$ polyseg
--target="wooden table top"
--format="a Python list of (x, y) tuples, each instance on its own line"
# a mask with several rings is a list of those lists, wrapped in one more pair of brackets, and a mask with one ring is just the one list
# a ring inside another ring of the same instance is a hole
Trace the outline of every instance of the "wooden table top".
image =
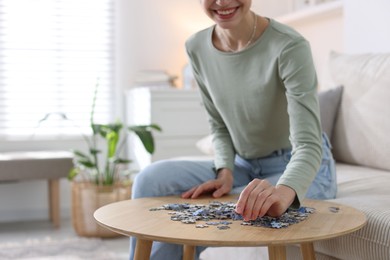
[[(257, 246), (282, 245), (311, 242), (335, 237), (350, 233), (359, 229), (367, 222), (364, 213), (351, 207), (326, 201), (310, 200), (305, 200), (303, 206), (315, 208), (315, 212), (309, 215), (306, 220), (288, 227), (279, 229), (241, 225), (242, 221), (233, 221), (228, 230), (221, 230), (214, 226), (207, 228), (196, 228), (194, 224), (184, 224), (178, 221), (171, 221), (167, 210), (150, 211), (149, 208), (159, 207), (165, 204), (174, 203), (207, 204), (211, 201), (215, 200), (223, 202), (237, 201), (237, 195), (232, 195), (217, 199), (207, 197), (189, 200), (178, 197), (158, 197), (127, 200), (114, 203), (104, 206), (95, 211), (94, 216), (98, 223), (118, 233), (129, 236), (134, 236), (141, 239), (181, 244), (211, 246)], [(331, 211), (329, 207), (338, 207), (340, 211), (336, 213)], [(201, 220), (196, 224), (203, 224)]]

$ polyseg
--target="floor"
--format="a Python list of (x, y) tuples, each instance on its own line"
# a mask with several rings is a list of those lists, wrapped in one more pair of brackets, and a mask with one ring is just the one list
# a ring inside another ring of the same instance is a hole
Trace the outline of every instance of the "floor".
[[(22, 243), (30, 239), (44, 239), (48, 237), (53, 239), (76, 238), (77, 235), (73, 229), (72, 224), (70, 219), (62, 219), (60, 229), (54, 229), (49, 221), (43, 221), (18, 222), (10, 223), (0, 223), (0, 244), (5, 243)], [(266, 248), (257, 248), (256, 250), (245, 248), (210, 248), (201, 254), (201, 260), (209, 260), (222, 259), (226, 260), (245, 259), (268, 259)], [(126, 237), (117, 237), (119, 238), (103, 239), (105, 245), (113, 251), (122, 255), (124, 257), (116, 260), (127, 260), (129, 244), (129, 239)]]
[[(53, 228), (50, 222), (44, 220), (40, 221), (22, 222), (0, 223), (0, 243), (22, 243), (30, 239), (44, 239), (49, 237), (53, 239), (75, 238), (79, 236), (74, 232), (71, 221), (70, 219), (62, 219), (60, 228), (57, 229)], [(117, 237), (119, 238), (103, 239), (105, 245), (109, 248), (119, 253), (123, 253), (123, 255), (128, 255), (129, 241), (128, 237)]]

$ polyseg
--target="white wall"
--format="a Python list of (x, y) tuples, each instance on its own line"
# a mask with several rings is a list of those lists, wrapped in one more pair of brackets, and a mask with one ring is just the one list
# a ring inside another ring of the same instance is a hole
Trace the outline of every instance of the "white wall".
[(389, 27), (390, 23), (390, 0), (344, 0), (345, 4), (345, 51), (351, 53), (374, 52), (390, 52), (390, 31)]
[(330, 2), (320, 6), (307, 9), (291, 14), (279, 17), (277, 20), (292, 27), (302, 34), (310, 43), (318, 77), (319, 85), (319, 89), (325, 89), (333, 87), (331, 80), (329, 79), (328, 66), (328, 59), (330, 51), (336, 51), (340, 52), (344, 51), (344, 15), (343, 4), (340, 2)]
[[(210, 21), (202, 12), (198, 0), (146, 0), (138, 1), (120, 0), (118, 3), (120, 4), (119, 13), (121, 17), (118, 27), (121, 36), (118, 47), (119, 54), (118, 67), (121, 71), (121, 86), (125, 88), (131, 88), (136, 73), (141, 70), (165, 70), (170, 74), (180, 76), (183, 67), (186, 63), (186, 54), (184, 48), (184, 42), (194, 32), (209, 25)], [(178, 80), (178, 85), (181, 85), (181, 80)]]
[(283, 15), (293, 10), (294, 6), (291, 2), (293, 2), (290, 0), (252, 0), (252, 9), (258, 14), (263, 16), (272, 17), (277, 17), (281, 15)]

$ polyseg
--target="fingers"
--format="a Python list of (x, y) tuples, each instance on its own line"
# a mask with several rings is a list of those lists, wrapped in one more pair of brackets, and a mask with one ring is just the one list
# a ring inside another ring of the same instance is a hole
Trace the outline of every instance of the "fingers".
[(248, 184), (240, 194), (239, 199), (236, 205), (236, 212), (239, 214), (243, 215), (247, 202), (248, 199), (252, 191), (256, 186), (257, 184), (254, 182), (258, 179), (256, 179), (254, 180)]
[[(254, 220), (267, 214), (268, 215), (275, 217), (279, 216), (285, 212), (296, 196), (295, 191), (290, 188), (279, 185), (275, 187), (268, 182), (267, 180), (255, 179), (247, 185), (241, 193), (235, 209), (237, 213), (242, 215), (246, 221), (250, 220)], [(232, 185), (231, 181), (227, 181), (222, 178), (222, 179), (211, 180), (190, 189), (182, 194), (182, 198), (190, 198), (194, 199), (205, 193), (213, 191), (213, 197), (218, 198), (230, 192)]]
[(277, 202), (276, 195), (275, 197), (273, 193), (274, 187), (271, 186), (259, 194), (258, 194), (255, 202), (253, 206), (252, 211), (248, 211), (247, 213), (243, 213), (249, 216), (250, 216), (250, 220), (254, 220), (259, 217), (261, 217), (267, 214), (272, 205)]
[(248, 199), (252, 192), (256, 187), (259, 183), (257, 182), (261, 181), (259, 179), (255, 179), (249, 183), (241, 193), (236, 206), (236, 212), (239, 214), (244, 215), (245, 208), (247, 207)]
[(200, 185), (194, 187), (187, 191), (182, 194), (182, 198), (190, 198), (194, 199), (199, 197), (201, 195), (208, 192), (213, 192), (212, 194), (214, 198), (218, 198), (230, 192), (232, 188), (233, 184), (233, 178), (232, 174), (230, 170), (225, 169), (219, 172), (218, 177), (217, 179), (213, 179), (206, 182)]
[(181, 197), (185, 199), (187, 199), (191, 197), (193, 193), (197, 188), (199, 186), (196, 186), (187, 191), (183, 193), (182, 193)]
[(226, 194), (230, 192), (231, 188), (232, 187), (228, 185), (230, 184), (224, 184), (219, 188), (212, 194), (214, 198), (219, 198)]
[(213, 190), (217, 189), (222, 185), (218, 185), (217, 181), (215, 180), (211, 180), (199, 185), (194, 187), (187, 191), (182, 194), (182, 198), (190, 198), (194, 199), (199, 197), (200, 195)]
[(218, 176), (216, 182), (216, 190), (213, 194), (214, 199), (215, 198), (218, 198), (230, 192), (232, 188), (234, 179), (232, 171), (226, 168), (225, 168), (218, 171)]
[(244, 220), (253, 220), (257, 218), (265, 215), (273, 204), (277, 201), (277, 197), (273, 195), (275, 188), (269, 182), (265, 180), (255, 179), (241, 192), (240, 197), (237, 203), (236, 212), (240, 214), (244, 217)]
[(191, 197), (193, 199), (200, 197), (198, 196), (206, 192), (213, 190), (215, 185), (213, 181), (209, 181), (197, 186), (197, 187), (193, 193)]

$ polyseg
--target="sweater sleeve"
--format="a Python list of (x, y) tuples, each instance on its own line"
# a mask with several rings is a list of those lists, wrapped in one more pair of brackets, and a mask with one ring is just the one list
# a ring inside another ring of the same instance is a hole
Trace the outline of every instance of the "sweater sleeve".
[(216, 170), (227, 168), (233, 171), (234, 165), (234, 161), (235, 153), (232, 142), (230, 134), (226, 126), (222, 117), (218, 111), (208, 90), (206, 85), (204, 83), (197, 67), (196, 61), (196, 57), (193, 57), (190, 52), (188, 47), (186, 46), (187, 52), (195, 79), (199, 87), (202, 100), (204, 106), (207, 112), (212, 136), (213, 136), (214, 158), (214, 162)]
[(309, 45), (307, 41), (302, 38), (289, 44), (279, 56), (279, 73), (286, 90), (286, 96), (288, 105), (288, 109), (290, 129), (290, 141), (292, 145), (292, 157), (285, 171), (277, 183), (288, 186), (295, 190), (300, 204), (303, 199), (320, 166), (322, 156), (321, 139), (321, 128), (319, 116), (319, 108), (317, 94), (317, 79)]

